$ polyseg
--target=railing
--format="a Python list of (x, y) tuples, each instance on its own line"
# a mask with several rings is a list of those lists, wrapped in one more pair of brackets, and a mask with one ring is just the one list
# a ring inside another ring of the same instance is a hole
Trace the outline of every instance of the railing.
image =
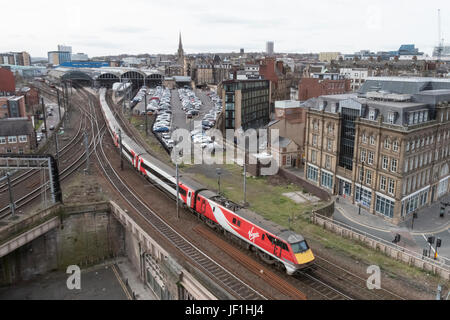
[[(314, 212), (312, 212), (311, 221), (345, 237), (345, 233), (351, 239), (356, 238), (376, 250), (379, 250), (395, 259), (426, 270), (432, 271), (437, 274), (448, 280), (450, 279), (450, 259), (443, 257), (438, 257), (438, 260), (426, 257), (416, 252), (410, 250), (358, 229), (341, 222), (335, 221), (331, 219)], [(368, 238), (371, 241), (367, 241)]]

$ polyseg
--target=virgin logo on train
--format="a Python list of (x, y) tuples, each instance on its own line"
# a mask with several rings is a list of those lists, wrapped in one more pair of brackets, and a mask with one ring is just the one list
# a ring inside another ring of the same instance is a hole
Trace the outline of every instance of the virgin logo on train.
[(258, 232), (254, 233), (253, 234), (254, 227), (252, 227), (252, 228), (248, 233), (250, 242), (251, 241), (253, 241), (260, 236)]

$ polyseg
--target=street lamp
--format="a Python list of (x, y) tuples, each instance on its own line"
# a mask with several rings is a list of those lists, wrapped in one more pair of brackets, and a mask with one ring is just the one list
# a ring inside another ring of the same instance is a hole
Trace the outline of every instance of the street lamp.
[(361, 204), (362, 196), (362, 185), (364, 177), (364, 160), (362, 163), (362, 176), (360, 172), (360, 184), (359, 201), (359, 208), (358, 213), (360, 216), (361, 212), (361, 208), (362, 202)]

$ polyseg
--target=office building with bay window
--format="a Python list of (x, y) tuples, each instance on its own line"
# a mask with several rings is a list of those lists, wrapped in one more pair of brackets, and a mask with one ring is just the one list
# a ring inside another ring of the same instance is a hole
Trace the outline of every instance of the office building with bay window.
[(367, 78), (357, 93), (322, 96), (315, 100), (307, 112), (305, 154), (305, 177), (311, 182), (335, 195), (340, 195), (357, 206), (360, 205), (369, 212), (389, 220), (394, 223), (398, 223), (411, 217), (412, 213), (442, 198), (449, 191), (450, 127), (450, 80), (437, 78), (379, 78)]

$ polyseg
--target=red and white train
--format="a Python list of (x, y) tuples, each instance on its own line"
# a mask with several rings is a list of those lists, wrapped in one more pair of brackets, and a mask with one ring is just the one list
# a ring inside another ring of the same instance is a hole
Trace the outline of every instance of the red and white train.
[[(282, 228), (274, 223), (264, 219), (252, 211), (245, 209), (210, 190), (205, 188), (196, 182), (185, 177), (179, 177), (179, 198), (185, 208), (199, 215), (209, 226), (222, 231), (230, 237), (236, 238), (248, 248), (257, 252), (263, 261), (269, 264), (277, 264), (285, 269), (289, 276), (313, 264), (315, 259), (313, 254), (306, 241), (301, 235)], [(100, 93), (100, 102), (103, 114), (109, 131), (114, 141), (115, 146), (119, 148), (119, 131), (121, 131), (122, 149), (124, 158), (130, 162), (133, 167), (153, 183), (176, 199), (177, 196), (175, 170), (152, 156), (125, 134), (105, 100), (106, 89), (101, 88)]]

